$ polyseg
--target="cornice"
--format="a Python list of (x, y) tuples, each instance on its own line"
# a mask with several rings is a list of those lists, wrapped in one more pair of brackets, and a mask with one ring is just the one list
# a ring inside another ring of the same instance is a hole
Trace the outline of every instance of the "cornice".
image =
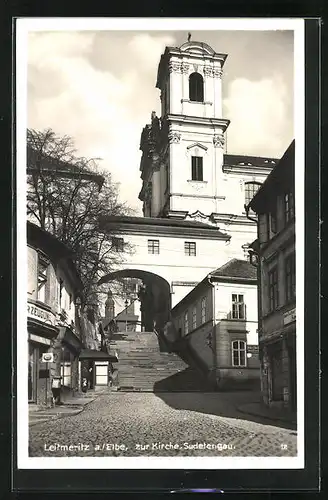
[(220, 118), (209, 118), (193, 116), (178, 114), (168, 114), (167, 117), (168, 121), (174, 123), (184, 123), (200, 125), (208, 126), (209, 124), (213, 126), (213, 128), (220, 127), (224, 132), (228, 127), (231, 121), (226, 119)]
[(251, 165), (245, 166), (231, 165), (233, 166), (227, 165), (223, 165), (222, 170), (223, 172), (228, 174), (243, 175), (247, 175), (251, 176), (258, 175), (268, 176), (272, 170), (272, 167), (260, 166)]
[[(169, 236), (182, 237), (180, 238), (188, 237), (196, 239), (210, 239), (215, 240), (228, 241), (232, 238), (230, 235), (221, 233), (218, 228), (214, 227), (205, 228), (199, 227), (178, 227), (154, 225), (146, 225), (121, 222), (119, 225), (115, 225), (115, 229), (127, 234), (142, 234), (146, 235)], [(109, 223), (107, 229), (111, 230)]]
[(241, 225), (239, 224), (246, 225), (255, 226), (256, 228), (257, 224), (256, 223), (250, 220), (245, 216), (241, 215), (227, 214), (212, 213), (210, 216), (211, 219), (217, 223), (225, 223), (231, 225)]

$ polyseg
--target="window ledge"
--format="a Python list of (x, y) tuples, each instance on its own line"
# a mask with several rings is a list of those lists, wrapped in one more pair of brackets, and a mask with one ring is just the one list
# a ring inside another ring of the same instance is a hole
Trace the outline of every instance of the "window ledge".
[(204, 181), (196, 180), (189, 179), (186, 181), (190, 183), (201, 184), (208, 184), (208, 181)]
[(213, 103), (209, 101), (195, 101), (188, 99), (181, 99), (181, 103), (186, 102), (195, 104), (208, 105), (213, 105)]

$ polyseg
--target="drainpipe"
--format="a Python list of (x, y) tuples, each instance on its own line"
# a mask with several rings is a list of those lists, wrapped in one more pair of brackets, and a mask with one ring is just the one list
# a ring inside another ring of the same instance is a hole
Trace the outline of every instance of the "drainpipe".
[[(258, 294), (258, 336), (259, 348), (260, 346), (260, 336), (262, 333), (263, 322), (262, 319), (262, 278), (262, 258), (260, 248), (259, 243), (257, 249), (252, 249), (249, 251), (250, 255), (255, 254), (257, 257), (257, 272)], [(256, 222), (258, 228), (258, 223), (257, 219), (255, 219), (249, 216), (249, 211), (250, 207), (245, 205), (245, 209), (247, 218), (252, 221)], [(259, 358), (261, 366), (264, 359)], [(261, 385), (262, 387), (263, 380), (261, 376)], [(261, 370), (262, 373), (262, 367)], [(259, 351), (260, 353), (260, 348)]]
[[(256, 255), (257, 257), (257, 271), (258, 293), (258, 326), (259, 334), (262, 330), (262, 288), (261, 284), (262, 266), (260, 247), (259, 245), (257, 250), (252, 248), (250, 252), (250, 253)], [(249, 215), (250, 206), (248, 205), (244, 205), (246, 216), (250, 221), (256, 222), (258, 228), (258, 220), (250, 216)]]
[(215, 376), (215, 387), (217, 387), (217, 359), (216, 338), (216, 312), (215, 291), (215, 285), (212, 281), (211, 279), (211, 275), (207, 275), (208, 282), (212, 288), (212, 298), (213, 296), (212, 303), (212, 348), (214, 357), (213, 360), (213, 369)]

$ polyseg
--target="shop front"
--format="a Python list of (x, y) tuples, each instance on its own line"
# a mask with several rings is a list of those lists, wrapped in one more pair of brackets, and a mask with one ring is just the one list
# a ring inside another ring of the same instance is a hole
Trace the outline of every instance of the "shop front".
[(50, 362), (49, 364), (42, 361), (42, 355), (52, 350), (53, 343), (58, 334), (58, 329), (55, 325), (55, 315), (45, 306), (29, 302), (27, 308), (28, 320), (27, 318), (28, 341), (28, 402), (43, 405), (47, 403), (48, 396), (50, 393)]
[(83, 349), (80, 354), (79, 358), (81, 363), (81, 382), (80, 382), (82, 390), (94, 389), (96, 390), (110, 385), (113, 370), (112, 363), (118, 363), (117, 355), (91, 349)]
[(81, 340), (72, 328), (67, 326), (59, 327), (60, 332), (57, 341), (56, 352), (58, 357), (57, 360), (57, 375), (61, 377), (61, 398), (64, 400), (79, 391), (79, 354), (83, 346)]

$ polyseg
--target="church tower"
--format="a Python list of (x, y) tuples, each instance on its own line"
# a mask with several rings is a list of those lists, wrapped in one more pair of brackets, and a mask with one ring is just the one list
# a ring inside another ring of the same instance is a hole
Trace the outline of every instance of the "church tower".
[(105, 304), (105, 319), (111, 321), (109, 320), (113, 320), (115, 317), (115, 304), (111, 290), (109, 289), (107, 296), (107, 298)]
[(222, 71), (227, 55), (218, 53), (205, 43), (189, 41), (178, 48), (167, 46), (159, 64), (156, 87), (160, 90), (161, 106), (161, 115), (160, 120), (153, 111), (151, 123), (143, 129), (140, 147), (143, 153), (140, 167), (143, 184), (139, 197), (143, 202), (143, 211), (145, 217), (167, 217), (177, 219), (193, 218), (193, 215), (207, 218), (220, 211), (220, 200), (224, 199), (224, 187), (222, 170), (225, 138), (225, 133), (230, 121), (222, 118)]

